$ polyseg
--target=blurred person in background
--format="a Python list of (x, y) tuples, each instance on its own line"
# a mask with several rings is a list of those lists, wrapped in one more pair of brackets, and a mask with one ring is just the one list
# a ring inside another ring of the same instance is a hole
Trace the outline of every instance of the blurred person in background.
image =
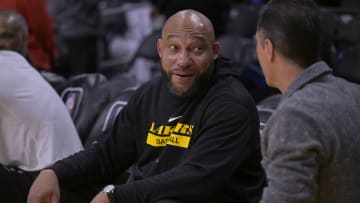
[(46, 0), (0, 0), (0, 10), (10, 10), (15, 11), (21, 14), (25, 19), (27, 23), (29, 32), (27, 43), (28, 54), (27, 56), (34, 67), (41, 70), (51, 70), (54, 65), (57, 58), (57, 50), (55, 40), (55, 35), (52, 20), (48, 13)]
[(93, 73), (98, 71), (98, 41), (101, 34), (100, 27), (99, 0), (48, 0), (49, 8), (50, 13), (54, 20), (57, 39), (59, 49), (60, 67), (59, 73), (65, 76), (71, 76), (83, 73)]
[(73, 122), (65, 105), (59, 96), (55, 91), (35, 69), (26, 61), (28, 32), (26, 23), (23, 17), (19, 14), (13, 11), (0, 11), (0, 191), (2, 191), (0, 198), (0, 202), (24, 202), (26, 199), (26, 194), (20, 194), (4, 196), (4, 192), (16, 185), (18, 191), (26, 189), (30, 186), (29, 180), (33, 180), (40, 170), (50, 166), (56, 161), (79, 151), (83, 148)]

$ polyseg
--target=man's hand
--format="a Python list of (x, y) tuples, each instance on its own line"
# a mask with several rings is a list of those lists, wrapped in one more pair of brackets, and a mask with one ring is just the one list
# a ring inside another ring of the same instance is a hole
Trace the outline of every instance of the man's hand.
[(57, 177), (53, 170), (48, 169), (44, 170), (43, 170), (35, 180), (30, 188), (27, 200), (27, 203), (59, 203), (60, 197), (60, 191)]
[(106, 194), (104, 194), (106, 193), (102, 191), (98, 193), (90, 203), (110, 203), (110, 202)]

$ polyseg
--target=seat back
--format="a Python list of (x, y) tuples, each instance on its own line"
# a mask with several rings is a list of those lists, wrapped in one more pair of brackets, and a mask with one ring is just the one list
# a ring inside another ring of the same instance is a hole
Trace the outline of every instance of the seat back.
[(224, 35), (218, 39), (221, 45), (221, 55), (231, 60), (233, 65), (238, 68), (242, 70), (246, 68), (246, 66), (247, 66), (255, 61), (255, 51), (256, 47), (255, 42), (253, 39), (247, 38), (237, 35), (227, 34), (228, 35)]
[(334, 74), (341, 77), (353, 82), (360, 84), (360, 44), (356, 46), (349, 48), (342, 53), (342, 57), (337, 66), (334, 70)]
[(84, 144), (84, 147), (87, 148), (96, 143), (101, 139), (106, 136), (110, 136), (113, 132), (113, 129), (117, 118), (119, 114), (130, 98), (138, 87), (134, 86), (123, 90), (118, 96), (116, 96), (118, 97), (108, 104), (97, 118), (93, 128), (91, 129), (89, 137), (87, 139)]
[(110, 89), (106, 77), (101, 74), (94, 73), (92, 74), (83, 74), (74, 76), (69, 79), (64, 90), (62, 91), (61, 96), (65, 104), (69, 111), (79, 135), (82, 142), (84, 143), (90, 131), (91, 127), (94, 123), (97, 117), (102, 110), (110, 101)]
[(158, 55), (156, 45), (157, 41), (161, 36), (161, 30), (155, 30), (150, 34), (145, 37), (140, 44), (134, 56), (131, 60), (128, 65), (129, 69), (129, 72), (135, 79), (140, 85), (148, 81), (156, 75), (160, 74), (160, 59)]
[(55, 90), (58, 94), (62, 94), (61, 93), (65, 87), (66, 83), (66, 79), (62, 76), (52, 72), (46, 71), (40, 71), (40, 73), (44, 78)]

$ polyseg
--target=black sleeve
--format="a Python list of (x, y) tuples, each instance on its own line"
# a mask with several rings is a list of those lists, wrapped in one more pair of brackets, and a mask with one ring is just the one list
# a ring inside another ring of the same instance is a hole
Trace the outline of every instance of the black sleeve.
[(115, 177), (123, 173), (135, 160), (135, 155), (136, 153), (133, 132), (133, 127), (132, 123), (133, 119), (131, 115), (134, 115), (133, 108), (134, 104), (129, 101), (128, 105), (123, 108), (116, 121), (114, 132), (97, 143), (86, 149), (69, 157), (55, 163), (50, 169), (54, 170), (58, 178), (61, 185), (70, 186), (78, 186), (103, 183), (111, 181)]
[[(193, 202), (198, 202), (209, 197), (222, 189), (227, 183), (236, 170), (243, 167), (244, 163), (254, 151), (259, 150), (259, 142), (258, 119), (254, 112), (255, 107), (249, 109), (240, 105), (241, 101), (231, 100), (225, 103), (223, 99), (221, 104), (215, 105), (207, 110), (204, 116), (204, 120), (201, 132), (187, 152), (186, 158), (179, 166), (158, 175), (128, 184), (115, 186), (115, 194), (117, 202), (125, 203), (144, 202), (155, 202), (159, 200), (170, 199), (176, 199), (187, 200)], [(256, 161), (260, 162), (260, 159)]]

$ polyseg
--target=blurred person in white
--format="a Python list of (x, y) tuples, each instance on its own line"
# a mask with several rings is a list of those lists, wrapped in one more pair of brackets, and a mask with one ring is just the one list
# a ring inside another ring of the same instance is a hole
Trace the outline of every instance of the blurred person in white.
[[(30, 171), (34, 172), (50, 166), (56, 161), (79, 151), (83, 148), (71, 118), (64, 104), (59, 96), (46, 80), (31, 66), (24, 56), (27, 54), (27, 37), (28, 33), (26, 21), (20, 14), (12, 11), (1, 11), (0, 14), (0, 183), (5, 179), (12, 179), (17, 182), (17, 176), (23, 174), (22, 171)], [(0, 188), (7, 186), (0, 186)]]

